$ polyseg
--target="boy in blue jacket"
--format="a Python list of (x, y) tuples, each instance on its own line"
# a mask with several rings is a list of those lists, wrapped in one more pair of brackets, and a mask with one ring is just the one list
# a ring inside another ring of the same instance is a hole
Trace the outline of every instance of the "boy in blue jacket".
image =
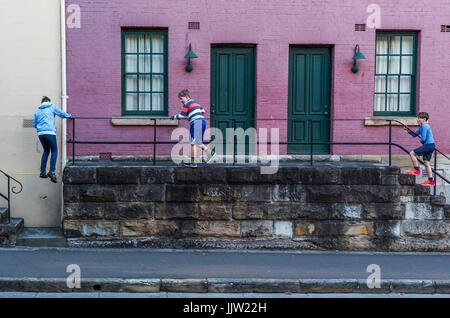
[(418, 161), (416, 156), (423, 156), (424, 165), (425, 165), (428, 176), (428, 180), (420, 184), (425, 185), (435, 186), (435, 181), (433, 180), (431, 167), (430, 166), (430, 161), (432, 156), (435, 149), (435, 144), (432, 132), (430, 127), (428, 123), (429, 118), (429, 114), (425, 112), (420, 112), (417, 116), (417, 121), (420, 126), (418, 130), (414, 132), (407, 127), (403, 128), (408, 131), (411, 136), (416, 137), (420, 135), (421, 139), (422, 146), (411, 151), (410, 155), (414, 168), (408, 172), (408, 174), (419, 175), (421, 174)]
[[(57, 180), (55, 172), (57, 157), (57, 145), (56, 136), (55, 115), (56, 115), (62, 118), (71, 118), (70, 114), (64, 112), (51, 103), (50, 97), (44, 96), (38, 109), (34, 115), (33, 127), (37, 128), (38, 137), (43, 147), (44, 151), (41, 161), (40, 176), (42, 178), (50, 178), (52, 182), (57, 183)], [(46, 169), (48, 157), (51, 151), (50, 171), (46, 175)]]

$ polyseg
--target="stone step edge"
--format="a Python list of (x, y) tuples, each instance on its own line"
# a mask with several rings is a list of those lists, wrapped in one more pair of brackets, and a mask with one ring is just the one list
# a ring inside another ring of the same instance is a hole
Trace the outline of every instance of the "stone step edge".
[(424, 280), (404, 279), (380, 280), (379, 287), (369, 288), (366, 279), (244, 279), (216, 278), (194, 279), (171, 279), (167, 278), (145, 279), (127, 279), (115, 278), (93, 279), (81, 279), (80, 288), (68, 288), (66, 278), (0, 278), (0, 292), (50, 292), (55, 293), (87, 292), (159, 293), (163, 292), (186, 293), (317, 293), (366, 293), (383, 294), (396, 293), (401, 294), (405, 293), (424, 294), (450, 294), (450, 280)]

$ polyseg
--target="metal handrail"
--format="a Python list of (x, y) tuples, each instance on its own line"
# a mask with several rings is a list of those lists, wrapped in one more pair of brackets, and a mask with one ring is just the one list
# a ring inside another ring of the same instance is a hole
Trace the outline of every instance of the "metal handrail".
[[(0, 193), (0, 197), (1, 197), (7, 201), (8, 205), (7, 211), (8, 221), (9, 225), (11, 222), (11, 192), (14, 194), (18, 194), (22, 192), (23, 188), (23, 187), (22, 183), (5, 172), (1, 170), (0, 169), (0, 173), (2, 173), (6, 178), (7, 176), (7, 195)], [(18, 184), (15, 186), (11, 187), (11, 181), (12, 181)], [(19, 190), (16, 190), (17, 185), (21, 187)]]
[[(393, 119), (385, 119), (389, 124), (389, 142), (313, 142), (312, 118), (307, 120), (310, 122), (310, 142), (266, 142), (263, 144), (270, 145), (274, 144), (285, 145), (310, 145), (310, 164), (313, 165), (313, 149), (314, 145), (385, 145), (389, 146), (389, 166), (392, 166), (392, 154), (391, 147), (394, 146), (408, 154), (410, 152), (400, 145), (392, 142), (392, 121), (397, 122), (410, 130), (408, 126), (397, 120)], [(153, 165), (156, 165), (156, 144), (179, 144), (179, 141), (156, 141), (156, 121), (159, 119), (167, 119), (167, 117), (149, 118), (154, 121), (154, 128), (153, 141), (75, 141), (75, 119), (112, 119), (109, 117), (72, 117), (68, 119), (73, 120), (72, 131), (72, 140), (68, 140), (67, 143), (72, 143), (72, 163), (75, 164), (75, 144), (146, 144), (153, 145)], [(434, 167), (432, 170), (436, 179), (436, 175), (449, 184), (450, 184), (450, 181), (437, 172), (437, 152), (443, 155), (450, 160), (450, 158), (437, 149), (435, 150)], [(236, 146), (238, 143), (235, 136), (233, 140), (234, 149), (233, 154), (233, 165), (236, 163)], [(276, 118), (258, 118), (254, 120), (286, 120), (288, 119)], [(324, 120), (350, 120), (361, 121), (361, 119), (350, 119), (328, 118)], [(253, 144), (261, 144), (258, 142), (249, 142), (245, 141), (244, 145)], [(236, 121), (233, 119), (233, 128), (236, 129)], [(436, 196), (437, 187), (436, 185), (434, 188), (434, 193)], [(424, 164), (423, 160), (417, 159), (422, 164)], [(231, 144), (229, 141), (223, 144)]]

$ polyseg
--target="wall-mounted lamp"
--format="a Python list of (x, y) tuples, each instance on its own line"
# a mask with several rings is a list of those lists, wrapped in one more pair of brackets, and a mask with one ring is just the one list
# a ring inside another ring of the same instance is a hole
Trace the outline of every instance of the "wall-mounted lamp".
[(360, 59), (365, 59), (365, 57), (360, 51), (359, 45), (356, 45), (355, 48), (355, 53), (353, 59), (353, 65), (352, 69), (351, 69), (353, 73), (357, 73), (359, 70), (359, 68), (357, 66), (357, 60)]
[(187, 72), (191, 72), (193, 69), (192, 65), (190, 63), (190, 59), (193, 58), (197, 58), (197, 55), (192, 51), (191, 46), (191, 42), (189, 45), (189, 50), (185, 57), (186, 58), (188, 59), (188, 64), (185, 69), (186, 69)]

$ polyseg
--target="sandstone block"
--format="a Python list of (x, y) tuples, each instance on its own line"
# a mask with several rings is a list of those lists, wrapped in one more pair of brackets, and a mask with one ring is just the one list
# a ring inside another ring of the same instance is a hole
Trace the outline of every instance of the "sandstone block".
[(153, 203), (135, 202), (117, 202), (113, 203), (105, 203), (105, 219), (109, 220), (130, 219), (152, 219), (154, 206)]
[(450, 237), (450, 222), (446, 221), (434, 221), (412, 220), (406, 220), (408, 221), (403, 221), (402, 226), (402, 234), (406, 236), (421, 237)]
[(155, 219), (198, 219), (199, 217), (198, 205), (195, 203), (169, 203), (163, 202), (165, 203), (155, 203)]
[(175, 185), (167, 184), (166, 187), (166, 195), (165, 197), (167, 202), (196, 202), (201, 201), (201, 197), (198, 185)]
[(64, 203), (64, 219), (70, 220), (81, 219), (79, 220), (88, 219), (102, 219), (104, 216), (105, 207), (103, 203)]
[(189, 167), (177, 167), (175, 170), (175, 182), (178, 184), (182, 183), (193, 184), (221, 184), (226, 183), (226, 179), (227, 177), (226, 173), (226, 169), (222, 168), (218, 169), (210, 166), (207, 166), (200, 169), (193, 169)]
[(129, 221), (122, 221), (120, 225), (120, 232), (123, 237), (128, 237), (167, 236), (172, 236), (176, 237), (179, 236), (179, 226), (177, 222), (171, 221), (149, 220), (133, 220)]
[(103, 237), (119, 237), (119, 222), (98, 220), (88, 220), (84, 221), (76, 220), (65, 220), (63, 226), (63, 232), (66, 237), (80, 237), (78, 236), (89, 237), (93, 236), (96, 237), (98, 236)]
[(272, 237), (273, 235), (273, 221), (242, 221), (241, 224), (241, 238), (260, 237)]
[(295, 224), (295, 236), (350, 236), (369, 235), (373, 235), (374, 231), (374, 227), (372, 222), (330, 221), (317, 222), (297, 221)]
[(165, 185), (161, 184), (144, 184), (140, 185), (124, 185), (116, 186), (115, 190), (116, 192), (116, 197), (118, 201), (131, 202), (145, 202), (160, 201), (164, 201), (165, 193)]
[(113, 185), (128, 184), (138, 184), (140, 179), (141, 172), (141, 168), (137, 167), (97, 167), (97, 180), (99, 184), (109, 184)]
[(140, 182), (143, 184), (167, 184), (174, 183), (174, 168), (168, 167), (143, 167), (141, 171), (141, 175)]
[(97, 171), (95, 167), (83, 167), (69, 166), (64, 169), (63, 180), (64, 184), (92, 184), (96, 183), (97, 179)]
[(240, 237), (240, 223), (235, 221), (183, 221), (181, 226), (182, 230), (182, 237), (227, 237), (236, 238)]
[(221, 203), (200, 203), (199, 206), (199, 213), (198, 218), (201, 220), (231, 220), (232, 212), (232, 206), (231, 204)]

